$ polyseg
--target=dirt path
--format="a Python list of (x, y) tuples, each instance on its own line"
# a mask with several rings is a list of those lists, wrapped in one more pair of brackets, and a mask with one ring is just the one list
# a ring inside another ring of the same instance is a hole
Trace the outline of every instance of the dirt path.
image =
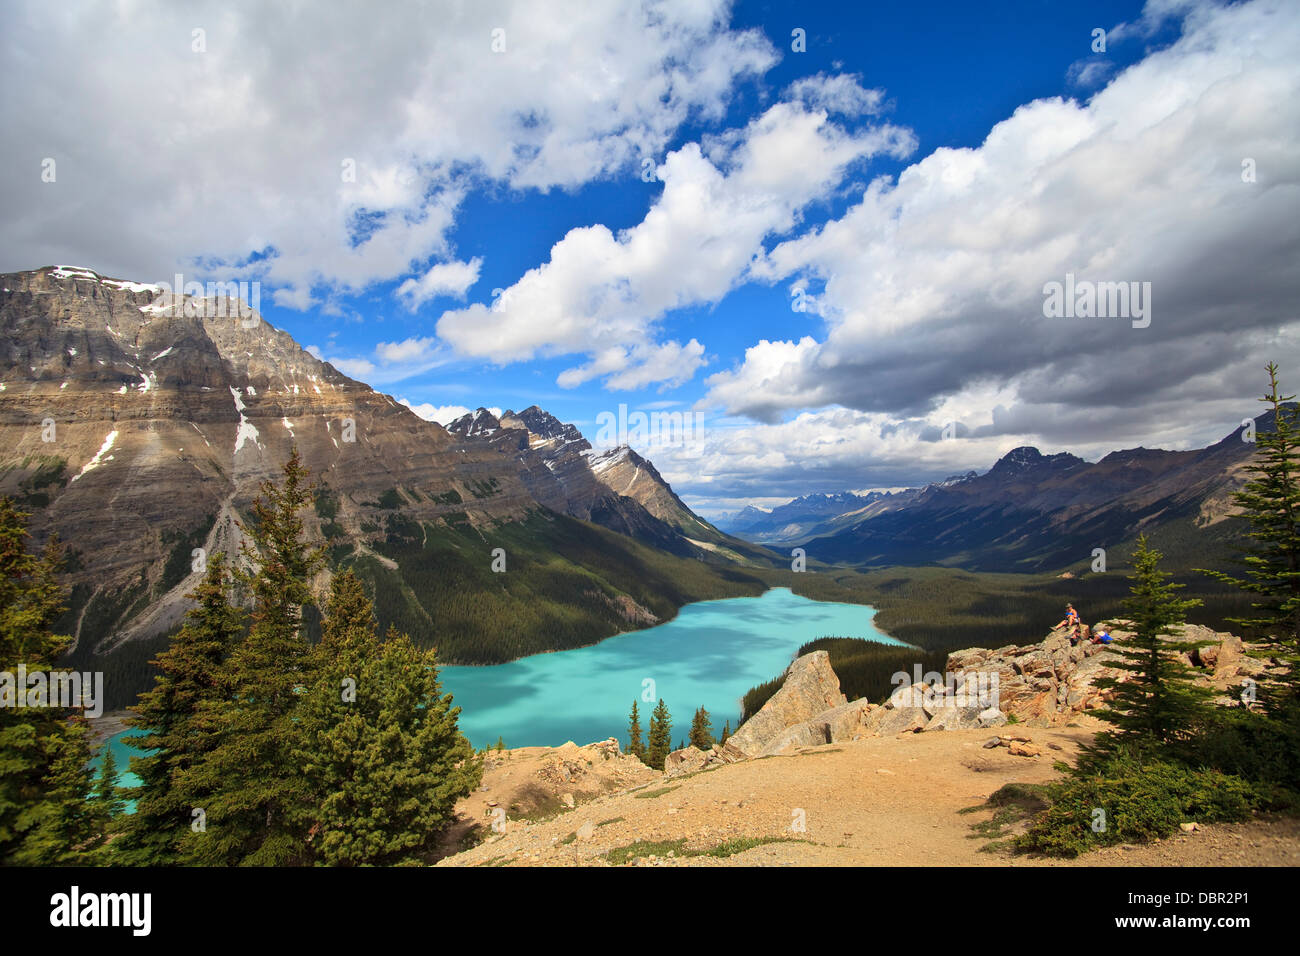
[[(662, 844), (639, 851), (641, 865), (917, 865), (1300, 865), (1300, 821), (1273, 819), (1232, 826), (1211, 826), (1148, 846), (1111, 848), (1074, 861), (1049, 861), (978, 852), (986, 841), (973, 837), (970, 824), (990, 818), (990, 811), (962, 815), (957, 811), (980, 804), (1008, 782), (1043, 783), (1058, 777), (1052, 760), (1073, 755), (1080, 743), (1091, 738), (1096, 722), (1086, 717), (1080, 727), (1022, 730), (1044, 753), (1034, 758), (1011, 756), (1005, 748), (983, 749), (990, 731), (951, 731), (867, 739), (732, 765), (676, 779), (657, 779), (631, 790), (595, 797), (540, 823), (507, 820), (506, 829), (473, 849), (443, 860), (440, 865), (611, 865), (605, 855), (639, 842)], [(761, 844), (729, 856), (682, 856), (683, 852), (707, 850), (731, 840), (784, 840)], [(791, 829), (802, 820), (804, 831)]]

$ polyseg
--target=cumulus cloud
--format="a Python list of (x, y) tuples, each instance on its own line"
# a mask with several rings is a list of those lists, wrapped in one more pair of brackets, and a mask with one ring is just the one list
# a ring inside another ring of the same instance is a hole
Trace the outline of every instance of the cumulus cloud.
[[(0, 233), (0, 268), (17, 269), (63, 261), (86, 262), (109, 274), (153, 281), (178, 271), (252, 273), (274, 287), (276, 303), (299, 310), (382, 281), (414, 276), (402, 294), (413, 308), (435, 295), (464, 293), (473, 264), (458, 261), (446, 240), (466, 192), (484, 180), (516, 189), (574, 187), (660, 154), (688, 116), (720, 117), (739, 78), (762, 74), (777, 53), (759, 32), (729, 30), (727, 0), (680, 3), (501, 0), (471, 4), (336, 5), (325, 17), (312, 8), (244, 2), (173, 5), (160, 2), (46, 4), (29, 0), (9, 5), (0, 50), (6, 81), (0, 89), (1, 159), (13, 173), (0, 181), (6, 223)], [(41, 180), (43, 158), (56, 160), (56, 182)]]
[(657, 171), (664, 190), (641, 222), (617, 235), (601, 224), (573, 229), (552, 247), (549, 262), (530, 270), (489, 305), (477, 304), (445, 313), (438, 322), (437, 333), (461, 353), (506, 363), (559, 354), (587, 354), (591, 361), (562, 373), (559, 384), (570, 387), (599, 377), (608, 388), (634, 388), (657, 382), (677, 383), (690, 377), (703, 361), (703, 347), (697, 342), (656, 341), (656, 323), (674, 309), (717, 302), (742, 280), (766, 238), (785, 234), (799, 223), (802, 210), (837, 187), (849, 166), (880, 153), (903, 157), (915, 146), (910, 132), (885, 123), (850, 131), (830, 121), (825, 110), (808, 110), (800, 103), (781, 101), (733, 134), (713, 140), (707, 158), (700, 144), (690, 143), (668, 155)]
[(790, 85), (787, 94), (790, 98), (801, 102), (810, 109), (820, 109), (849, 116), (880, 113), (884, 100), (883, 90), (866, 88), (861, 85), (861, 76), (853, 74), (830, 74), (820, 73), (813, 76), (801, 78)]
[[(1293, 4), (1260, 0), (1236, 6), (1184, 5), (1183, 37), (1121, 73), (1085, 103), (1052, 98), (1028, 103), (994, 128), (978, 149), (939, 149), (891, 179), (877, 179), (842, 217), (776, 245), (750, 272), (773, 283), (807, 275), (823, 281), (824, 334), (795, 341), (759, 341), (736, 366), (711, 375), (706, 405), (776, 424), (802, 409), (835, 405), (901, 420), (926, 419), (934, 426), (941, 413), (983, 428), (983, 433), (1028, 436), (1042, 443), (1090, 441), (1104, 428), (1154, 443), (1217, 439), (1254, 408), (1264, 363), (1271, 358), (1300, 369), (1296, 303), (1300, 285), (1300, 73), (1300, 9)], [(1151, 282), (1152, 322), (1146, 329), (1123, 319), (1048, 319), (1043, 312), (1045, 283), (1066, 281), (1067, 273), (1088, 281)], [(1000, 411), (960, 407), (969, 395), (997, 392)], [(1256, 182), (1243, 177), (1244, 160), (1253, 160)]]
[(405, 280), (397, 289), (397, 295), (404, 300), (408, 308), (413, 311), (426, 302), (438, 296), (451, 296), (462, 299), (470, 287), (478, 281), (482, 260), (478, 256), (467, 262), (452, 262), (435, 264), (420, 277)]

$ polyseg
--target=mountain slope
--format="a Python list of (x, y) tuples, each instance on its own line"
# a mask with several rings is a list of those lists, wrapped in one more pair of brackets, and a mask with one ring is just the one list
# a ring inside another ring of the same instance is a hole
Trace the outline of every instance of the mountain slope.
[[(305, 352), (287, 335), (227, 299), (161, 298), (156, 287), (106, 278), (86, 269), (49, 268), (0, 276), (0, 324), (6, 341), (0, 363), (0, 494), (12, 494), (29, 513), (37, 544), (56, 531), (68, 547), (71, 606), (62, 625), (77, 637), (80, 656), (124, 649), (174, 628), (187, 605), (194, 550), (237, 552), (242, 521), (263, 479), (276, 476), (295, 445), (322, 488), (314, 514), (304, 516), (309, 535), (330, 540), (333, 565), (357, 564), (375, 584), (382, 626), (399, 619), (421, 643), (440, 643), (464, 663), (501, 659), (507, 645), (527, 652), (573, 646), (670, 616), (683, 601), (761, 591), (761, 584), (592, 476), (576, 432), (533, 408), (507, 423), (510, 441), (546, 445), (530, 453), (505, 453), (500, 437), (451, 433)], [(514, 613), (520, 633), (486, 620), (449, 634), (443, 626), (457, 594), (426, 577), (431, 566), (448, 580), (490, 571), (492, 541), (507, 541), (507, 573), (493, 575), (502, 619)], [(539, 615), (517, 614), (528, 603)]]
[[(1231, 506), (1231, 493), (1240, 486), (1255, 446), (1241, 440), (1240, 428), (1217, 443), (1194, 452), (1138, 448), (1115, 452), (1092, 464), (1067, 453), (1045, 456), (1030, 446), (1013, 449), (983, 475), (967, 476), (901, 494), (886, 508), (880, 502), (834, 520), (840, 525), (805, 541), (810, 557), (829, 562), (864, 566), (941, 564), (984, 571), (1044, 571), (1091, 563), (1094, 548), (1107, 549), (1111, 565), (1126, 556), (1138, 532), (1148, 532), (1176, 566), (1222, 562), (1233, 544), (1241, 540), (1242, 522)], [(1257, 419), (1258, 431), (1271, 427), (1271, 412)]]

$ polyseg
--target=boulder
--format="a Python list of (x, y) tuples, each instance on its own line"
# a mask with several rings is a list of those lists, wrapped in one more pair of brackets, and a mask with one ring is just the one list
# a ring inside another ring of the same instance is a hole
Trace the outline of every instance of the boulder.
[(789, 752), (804, 747), (820, 746), (831, 742), (829, 727), (825, 722), (815, 720), (801, 723), (788, 728), (765, 746), (758, 756), (770, 756)]
[(983, 708), (974, 704), (960, 706), (952, 702), (948, 701), (930, 711), (931, 718), (923, 729), (927, 732), (941, 730), (949, 730), (966, 729), (980, 726), (979, 716)]
[(781, 688), (729, 738), (722, 751), (728, 760), (744, 759), (759, 756), (767, 746), (796, 724), (804, 723), (833, 708), (837, 708), (848, 702), (840, 690), (838, 678), (830, 666), (827, 651), (818, 651), (799, 657), (790, 665)]
[(874, 732), (879, 736), (891, 736), (899, 733), (920, 731), (924, 729), (930, 719), (923, 708), (917, 707), (883, 708), (878, 711), (880, 718), (874, 725)]
[(665, 774), (670, 777), (692, 772), (703, 768), (710, 758), (710, 752), (701, 750), (693, 746), (688, 746), (680, 750), (670, 752), (665, 759)]

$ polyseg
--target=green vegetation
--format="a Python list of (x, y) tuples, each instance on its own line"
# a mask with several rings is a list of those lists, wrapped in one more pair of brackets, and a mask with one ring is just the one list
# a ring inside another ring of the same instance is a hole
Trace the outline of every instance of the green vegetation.
[(193, 573), (193, 551), (203, 545), (217, 519), (217, 513), (213, 512), (201, 523), (188, 532), (162, 532), (161, 541), (164, 547), (169, 543), (173, 545), (164, 566), (160, 579), (154, 587), (152, 594), (153, 598), (161, 597), (178, 585), (188, 576)]
[(21, 468), (26, 469), (35, 466), (34, 470), (19, 482), (20, 495), (17, 503), (25, 507), (44, 508), (49, 505), (51, 498), (48, 489), (66, 484), (66, 460), (61, 457), (51, 456), (29, 456), (22, 461)]
[(650, 717), (646, 763), (651, 769), (664, 770), (666, 758), (671, 749), (671, 732), (672, 720), (664, 700), (660, 698)]
[(639, 715), (638, 702), (634, 699), (629, 717), (629, 744), (626, 752), (644, 762), (646, 761), (646, 750), (643, 738)]
[(1232, 621), (1265, 646), (1265, 653), (1283, 665), (1278, 676), (1263, 680), (1262, 701), (1273, 716), (1289, 722), (1295, 735), (1300, 738), (1300, 408), (1294, 404), (1295, 396), (1280, 396), (1276, 364), (1268, 363), (1270, 391), (1261, 399), (1273, 413), (1273, 428), (1256, 436), (1257, 449), (1247, 484), (1233, 498), (1250, 519), (1249, 545), (1241, 556), (1242, 576), (1207, 571), (1215, 580), (1235, 586), (1258, 598), (1248, 613)]
[[(988, 573), (938, 567), (905, 568), (900, 567), (862, 572), (832, 568), (816, 568), (804, 573), (757, 568), (751, 572), (771, 586), (791, 587), (794, 593), (817, 600), (867, 604), (877, 609), (874, 624), (895, 639), (935, 652), (977, 647), (995, 648), (1012, 644), (1039, 641), (1062, 616), (1063, 605), (1072, 601), (1088, 623), (1121, 616), (1128, 591), (1125, 562), (1113, 560), (1109, 572), (1065, 578), (1050, 574)], [(1187, 585), (1187, 596), (1199, 598), (1204, 604), (1188, 614), (1188, 622), (1226, 630), (1230, 618), (1249, 610), (1249, 599), (1229, 583), (1215, 582), (1194, 571), (1189, 563), (1173, 573), (1172, 581)], [(1160, 535), (1151, 536), (1150, 546), (1165, 550)], [(1107, 552), (1116, 558), (1122, 553), (1117, 546)]]
[[(91, 753), (87, 723), (77, 710), (52, 707), (24, 707), (0, 706), (0, 850), (0, 862), (34, 866), (99, 863), (112, 822), (109, 816), (115, 803), (101, 790), (104, 800), (91, 800), (95, 782), (89, 766)], [(61, 550), (57, 539), (52, 537), (39, 557), (27, 552), (27, 514), (16, 509), (8, 497), (0, 499), (0, 670), (15, 674), (20, 663), (30, 671), (52, 670), (71, 639), (52, 630), (64, 609), (64, 596), (56, 578), (61, 566)]]
[[(306, 541), (301, 513), (314, 496), (295, 448), (280, 485), (266, 481), (247, 525), (243, 555), (251, 570), (228, 572), (221, 554), (210, 562), (185, 623), (158, 659), (155, 687), (141, 698), (134, 726), (145, 729), (140, 742), (156, 752), (132, 761), (145, 786), (136, 792), (137, 814), (117, 817), (117, 792), (103, 781), (88, 801), (90, 781), (72, 777), (72, 763), (60, 764), (64, 793), (85, 790), (80, 801), (90, 815), (83, 842), (110, 863), (233, 865), (393, 865), (429, 861), (458, 800), (478, 785), (483, 765), (457, 727), (459, 711), (440, 689), (437, 659), (393, 629), (379, 641), (372, 604), (359, 578), (347, 570), (334, 576), (323, 616), (313, 607), (308, 582), (324, 561), (324, 552)], [(252, 599), (248, 622), (231, 604), (237, 588)], [(121, 839), (103, 848), (94, 842), (112, 827), (122, 829)], [(65, 811), (58, 821), (66, 832), (79, 833)], [(313, 647), (303, 634), (314, 629), (321, 637)]]
[(190, 596), (195, 602), (182, 627), (155, 661), (158, 674), (154, 687), (140, 697), (131, 725), (143, 732), (131, 738), (132, 746), (156, 753), (131, 759), (131, 768), (142, 782), (132, 795), (136, 800), (136, 812), (124, 819), (123, 834), (114, 848), (121, 863), (132, 865), (162, 865), (176, 860), (184, 835), (193, 823), (193, 808), (206, 806), (208, 793), (186, 785), (189, 773), (211, 749), (213, 741), (199, 717), (203, 707), (215, 705), (228, 691), (219, 681), (227, 659), (244, 632), (243, 613), (226, 603), (230, 576), (223, 553), (211, 555), (205, 575)]
[(712, 727), (709, 715), (705, 708), (701, 707), (694, 713), (688, 739), (690, 744), (700, 750), (708, 751), (714, 744), (714, 739), (712, 733)]
[[(476, 499), (482, 499), (491, 497), (499, 492), (499, 481), (494, 477), (489, 477), (484, 480), (470, 480), (464, 484)], [(459, 494), (456, 501), (460, 500)]]
[(672, 785), (636, 794), (636, 799), (654, 799), (680, 788), (680, 785)]
[(1160, 553), (1149, 548), (1146, 537), (1140, 537), (1134, 556), (1133, 596), (1126, 604), (1126, 617), (1132, 622), (1133, 636), (1114, 648), (1120, 657), (1112, 666), (1128, 674), (1128, 679), (1102, 678), (1094, 683), (1098, 689), (1114, 691), (1113, 703), (1097, 715), (1115, 725), (1118, 730), (1098, 735), (1097, 753), (1128, 747), (1152, 753), (1182, 738), (1210, 708), (1211, 692), (1195, 683), (1191, 668), (1179, 657), (1203, 645), (1179, 639), (1186, 612), (1200, 602), (1174, 597), (1180, 586), (1167, 581), (1168, 575), (1159, 569)]
[(382, 493), (377, 501), (371, 501), (363, 502), (366, 506), (388, 510), (395, 510), (401, 507), (405, 502), (398, 490), (394, 487), (386, 490)]
[[(671, 619), (683, 604), (699, 600), (760, 594), (766, 587), (755, 574), (721, 563), (712, 564), (667, 554), (595, 525), (541, 510), (520, 521), (478, 529), (463, 512), (443, 516), (442, 522), (419, 523), (397, 512), (386, 517), (384, 539), (372, 542), (373, 551), (397, 565), (394, 569), (369, 554), (344, 556), (339, 569), (351, 567), (372, 592), (380, 632), (393, 625), (421, 646), (437, 646), (442, 662), (462, 664), (497, 664), (531, 654), (589, 645), (640, 623), (627, 618), (622, 599), (626, 596), (660, 620)], [(491, 571), (493, 549), (502, 547), (508, 558), (506, 573)]]
[(675, 856), (683, 858), (704, 856), (726, 858), (759, 846), (777, 843), (808, 842), (790, 837), (744, 837), (728, 840), (705, 849), (688, 848), (686, 839), (658, 841), (640, 841), (608, 851), (605, 856), (610, 865), (623, 865), (638, 858)]
[(1037, 818), (1026, 833), (1011, 842), (1016, 850), (1071, 857), (1104, 845), (1148, 842), (1176, 833), (1183, 822), (1230, 822), (1246, 819), (1261, 802), (1257, 792), (1247, 781), (1213, 770), (1193, 769), (1185, 764), (1139, 757), (1132, 752), (1120, 751), (1083, 771), (1076, 771), (1066, 782), (1048, 787), (1051, 806)]

